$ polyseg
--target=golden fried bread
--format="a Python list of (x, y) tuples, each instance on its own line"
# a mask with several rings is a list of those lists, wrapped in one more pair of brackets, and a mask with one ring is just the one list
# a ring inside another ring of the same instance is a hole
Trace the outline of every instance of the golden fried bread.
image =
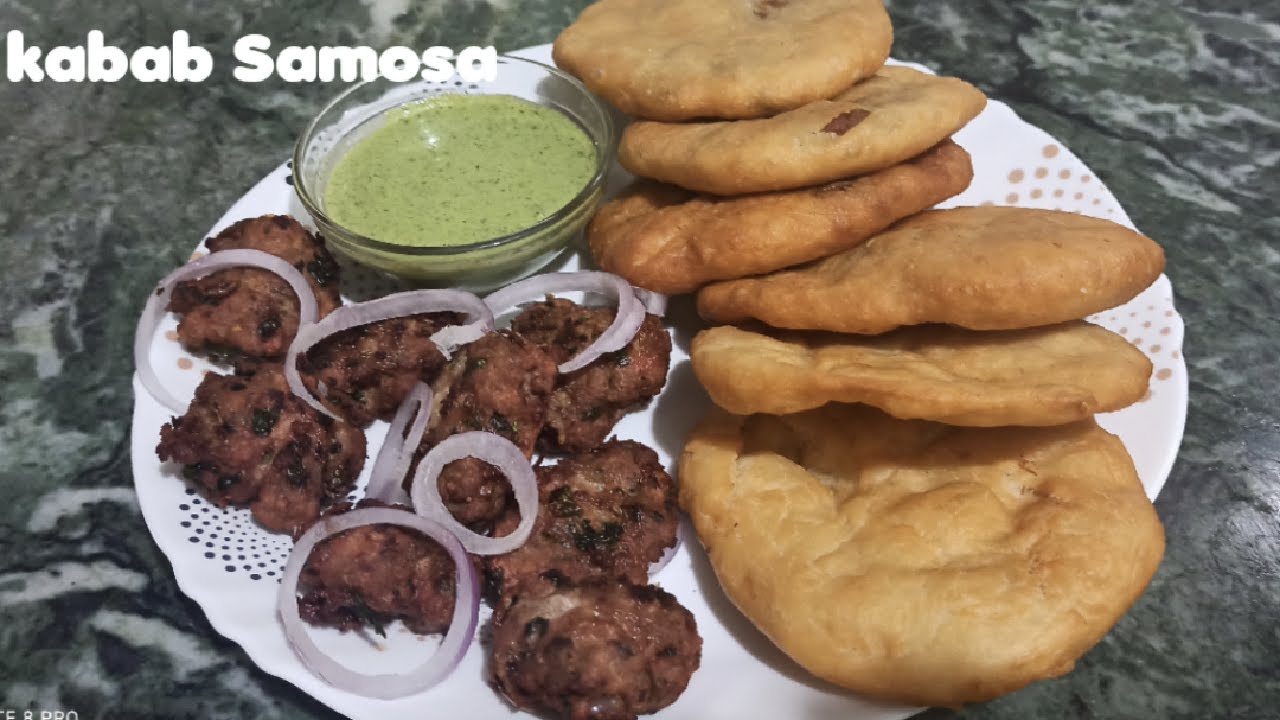
[(789, 416), (733, 416), (717, 409), (694, 431), (680, 461), (681, 505), (688, 511), (727, 595), (774, 643), (815, 675), (863, 694), (912, 704), (952, 706), (991, 699), (1040, 679), (1062, 675), (1103, 636), (1140, 595), (1158, 566), (1164, 547), (1163, 530), (1122, 443), (1090, 420), (1048, 428), (956, 428), (928, 422), (897, 420), (867, 406), (835, 405)]
[(800, 188), (877, 171), (916, 157), (963, 127), (985, 107), (985, 94), (962, 80), (935, 76), (905, 67), (886, 66), (870, 78), (827, 100), (819, 100), (763, 120), (675, 123), (640, 121), (626, 127), (619, 148), (619, 162), (633, 174), (712, 194), (733, 195)]
[(929, 208), (967, 188), (973, 176), (969, 153), (948, 139), (915, 159), (862, 177), (811, 188), (731, 198), (695, 194), (675, 186), (641, 180), (622, 196), (602, 206), (586, 233), (593, 256), (602, 269), (622, 276), (635, 285), (666, 294), (687, 293), (710, 281), (739, 278), (793, 266), (851, 248), (900, 219)]
[(554, 41), (553, 60), (561, 68), (580, 78), (590, 89), (630, 115), (674, 122), (696, 118), (759, 118), (835, 95), (881, 68), (888, 56), (893, 30), (881, 0), (601, 0), (587, 7)]
[(977, 330), (1019, 329), (1079, 319), (1129, 301), (1158, 278), (1164, 267), (1164, 251), (1149, 238), (1113, 222), (1066, 212), (991, 206), (928, 211), (903, 221), (854, 248), (809, 265), (760, 277), (715, 283), (700, 290), (698, 311), (711, 322), (728, 323), (754, 318), (776, 327), (876, 334), (906, 325), (942, 322)]
[(913, 326), (875, 337), (821, 333), (786, 333), (776, 337), (723, 325), (700, 332), (691, 343), (692, 367), (715, 403), (734, 414), (787, 414), (819, 407), (829, 402), (858, 402), (873, 405), (898, 418), (931, 420), (959, 426), (1041, 426), (1065, 424), (1123, 408), (1143, 398), (1153, 367), (1146, 355), (1117, 334), (1082, 320), (1047, 327), (1012, 331), (978, 332), (942, 325)]

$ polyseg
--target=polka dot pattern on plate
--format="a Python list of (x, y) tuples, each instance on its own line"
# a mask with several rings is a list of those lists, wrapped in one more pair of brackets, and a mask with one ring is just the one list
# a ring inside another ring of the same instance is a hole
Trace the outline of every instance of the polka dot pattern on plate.
[(1175, 327), (1181, 323), (1175, 321), (1176, 313), (1165, 308), (1171, 307), (1172, 297), (1163, 294), (1153, 302), (1148, 300), (1152, 293), (1150, 289), (1126, 305), (1088, 318), (1092, 322), (1100, 325), (1124, 337), (1134, 346), (1144, 351), (1153, 364), (1151, 387), (1142, 402), (1149, 401), (1161, 382), (1170, 380), (1174, 375), (1174, 367), (1182, 363), (1180, 349), (1170, 345), (1168, 340), (1175, 332)]
[(1114, 219), (1118, 211), (1111, 206), (1114, 202), (1103, 186), (1092, 182), (1092, 175), (1081, 172), (1080, 162), (1057, 145), (1044, 145), (1034, 163), (1017, 164), (1002, 174), (1008, 181), (1008, 190), (999, 204), (1035, 208), (1061, 210)]
[(217, 566), (225, 573), (241, 574), (253, 582), (279, 578), (293, 544), (288, 536), (264, 531), (253, 519), (249, 511), (242, 508), (219, 508), (200, 496), (194, 489), (187, 488), (185, 497), (175, 507), (175, 518), (187, 536), (187, 541), (195, 547), (203, 559)]

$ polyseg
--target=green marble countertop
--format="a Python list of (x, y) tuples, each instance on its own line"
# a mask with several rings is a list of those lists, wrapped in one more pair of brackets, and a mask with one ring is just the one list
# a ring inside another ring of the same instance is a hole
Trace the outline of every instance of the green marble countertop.
[[(0, 84), (0, 489), (0, 709), (77, 711), (80, 718), (328, 718), (336, 715), (287, 684), (258, 670), (236, 646), (215, 634), (195, 604), (180, 593), (138, 510), (129, 467), (131, 337), (138, 310), (155, 280), (186, 259), (196, 241), (237, 197), (287, 156), (295, 136), (335, 87), (233, 82), (229, 49), (235, 38), (258, 31), (283, 44), (495, 44), (502, 50), (550, 41), (586, 0), (231, 0), (215, 3), (0, 0), (0, 30), (21, 29), (36, 44), (78, 43), (95, 27), (123, 47), (166, 43), (172, 30), (185, 28), (199, 45), (222, 50), (214, 77), (202, 84)], [(1168, 535), (1168, 553), (1148, 592), (1071, 674), (959, 713), (970, 718), (1280, 718), (1280, 362), (1280, 212), (1280, 5), (1239, 0), (935, 2), (893, 0), (897, 55), (970, 80), (1065, 142), (1110, 186), (1140, 228), (1164, 244), (1179, 309), (1186, 321), (1192, 404), (1180, 458), (1157, 504)]]

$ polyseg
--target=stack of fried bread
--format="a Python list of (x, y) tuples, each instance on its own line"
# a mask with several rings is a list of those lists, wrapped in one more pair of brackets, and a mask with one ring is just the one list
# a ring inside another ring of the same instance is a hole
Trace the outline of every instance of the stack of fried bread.
[(893, 32), (880, 0), (707, 0), (603, 0), (591, 6), (555, 41), (554, 60), (623, 110), (639, 118), (624, 129), (619, 148), (619, 163), (642, 179), (601, 210), (586, 233), (593, 256), (603, 269), (622, 275), (638, 286), (662, 293), (686, 293), (710, 282), (755, 275), (815, 260), (855, 246), (896, 221), (926, 209), (964, 190), (973, 176), (969, 155), (948, 138), (984, 109), (986, 96), (967, 82), (885, 64)]
[(1151, 371), (1151, 361), (1123, 338), (1081, 318), (1129, 300), (1158, 277), (1164, 262), (1158, 245), (1115, 224), (1072, 215), (1011, 208), (962, 208), (925, 212), (902, 221), (856, 248), (799, 268), (708, 286), (699, 297), (699, 310), (715, 322), (752, 322), (751, 327), (717, 326), (699, 333), (691, 348), (694, 370), (719, 408), (694, 431), (680, 462), (681, 495), (730, 597), (767, 635), (809, 670), (824, 678), (871, 695), (913, 703), (951, 706), (985, 700), (1070, 670), (1075, 660), (1105, 635), (1149, 583), (1163, 553), (1163, 531), (1123, 444), (1096, 424), (1092, 414), (1117, 410), (1143, 398)]
[(712, 325), (692, 341), (692, 367), (718, 407), (692, 433), (680, 461), (681, 498), (728, 596), (773, 642), (815, 675), (868, 695), (910, 703), (955, 706), (989, 699), (1070, 670), (1076, 659), (1102, 638), (1145, 588), (1163, 555), (1163, 530), (1124, 446), (1092, 418), (1137, 403), (1145, 394), (1152, 366), (1141, 350), (1084, 318), (1129, 301), (1159, 277), (1165, 261), (1155, 242), (1115, 223), (1064, 212), (1004, 207), (929, 208), (963, 191), (973, 178), (969, 156), (948, 138), (984, 108), (983, 94), (962, 81), (884, 65), (892, 33), (879, 0), (600, 0), (559, 37), (555, 60), (637, 120), (624, 131), (618, 159), (641, 180), (598, 213), (587, 233), (592, 254), (602, 267), (656, 293), (697, 293), (698, 311)]
[(1129, 300), (1157, 278), (1164, 264), (1161, 249), (1147, 238), (1113, 223), (1062, 213), (993, 207), (929, 211), (904, 220), (856, 248), (802, 267), (708, 286), (699, 297), (699, 310), (714, 322), (755, 322), (750, 328), (714, 326), (695, 337), (691, 352), (695, 372), (720, 408), (694, 432), (681, 458), (681, 495), (730, 597), (770, 638), (816, 675), (865, 693), (913, 703), (953, 706), (992, 698), (1043, 678), (1061, 675), (1111, 628), (1149, 583), (1163, 553), (1163, 531), (1123, 444), (1096, 424), (1092, 414), (1118, 410), (1144, 397), (1152, 363), (1125, 339), (1081, 318)]

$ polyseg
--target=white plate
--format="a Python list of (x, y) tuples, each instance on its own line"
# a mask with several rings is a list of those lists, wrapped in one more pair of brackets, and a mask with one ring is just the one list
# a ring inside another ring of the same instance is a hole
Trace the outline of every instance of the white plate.
[[(203, 608), (215, 630), (240, 644), (259, 667), (290, 682), (337, 711), (357, 719), (386, 720), (463, 717), (481, 719), (509, 717), (515, 713), (483, 681), (483, 655), (477, 642), (450, 680), (421, 695), (394, 701), (370, 700), (333, 689), (306, 672), (287, 645), (273, 610), (279, 572), (291, 544), (285, 536), (264, 532), (243, 509), (216, 509), (187, 489), (171, 467), (162, 467), (155, 453), (160, 427), (170, 416), (135, 380), (132, 461), (139, 501), (153, 537), (169, 559), (180, 587)], [(704, 645), (701, 665), (681, 699), (655, 717), (705, 720), (784, 717), (889, 719), (910, 716), (915, 709), (873, 703), (814, 679), (778, 651), (738, 613), (719, 588), (702, 549), (688, 542), (673, 562), (654, 578), (695, 614)], [(1051, 136), (1019, 119), (1006, 105), (996, 101), (954, 138), (973, 155), (975, 178), (971, 188), (945, 205), (1008, 204), (1069, 210), (1133, 225), (1113, 196), (1080, 160)], [(1173, 465), (1181, 438), (1187, 405), (1187, 376), (1181, 354), (1183, 323), (1173, 307), (1171, 285), (1164, 276), (1130, 303), (1091, 319), (1128, 337), (1151, 357), (1156, 366), (1149, 397), (1128, 409), (1099, 418), (1104, 427), (1120, 436), (1130, 451), (1148, 494), (1154, 499)], [(670, 469), (692, 424), (702, 415), (708, 400), (692, 375), (687, 354), (688, 341), (699, 325), (689, 303), (677, 301), (670, 315), (676, 339), (670, 380), (661, 397), (645, 411), (627, 417), (616, 434), (653, 446)], [(361, 635), (316, 631), (317, 642), (340, 651), (363, 672), (398, 672), (410, 658), (432, 650), (432, 644), (402, 632), (376, 644)], [(290, 170), (282, 165), (241, 198), (215, 226), (214, 232), (239, 219), (269, 213), (302, 214), (287, 180)], [(192, 392), (206, 366), (160, 334), (151, 355), (163, 379), (175, 389)], [(549, 45), (517, 53), (550, 63)], [(369, 434), (371, 452), (378, 447), (386, 427), (380, 422)]]

